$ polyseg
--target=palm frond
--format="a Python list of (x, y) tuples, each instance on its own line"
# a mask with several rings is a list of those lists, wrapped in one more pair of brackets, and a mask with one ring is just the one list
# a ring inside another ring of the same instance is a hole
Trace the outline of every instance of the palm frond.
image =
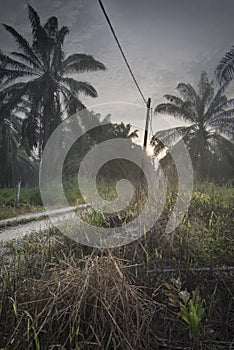
[(1, 98), (4, 100), (8, 100), (8, 98), (12, 96), (20, 90), (25, 86), (25, 83), (21, 82), (17, 83), (16, 83), (12, 85), (1, 90)]
[(204, 94), (204, 93), (209, 85), (208, 74), (204, 71), (202, 71), (200, 79), (198, 85), (198, 92), (201, 98)]
[(229, 108), (234, 107), (234, 98), (229, 99), (229, 101), (226, 97), (226, 100), (221, 103), (220, 106), (222, 108)]
[(90, 84), (86, 82), (80, 81), (78, 81), (72, 78), (62, 78), (61, 81), (67, 85), (71, 90), (78, 94), (81, 92), (85, 94), (86, 96), (97, 97), (97, 92), (94, 87)]
[(209, 82), (208, 75), (204, 70), (201, 74), (201, 77), (198, 84), (198, 91), (200, 98), (203, 111), (204, 112), (206, 106), (209, 105), (209, 104), (214, 96), (214, 92), (213, 81)]
[(216, 78), (218, 81), (220, 85), (226, 85), (233, 79), (234, 73), (234, 44), (231, 48), (220, 61), (215, 71)]
[(11, 56), (12, 55), (19, 58), (21, 60), (28, 63), (29, 64), (34, 68), (38, 70), (39, 71), (41, 71), (41, 65), (39, 65), (36, 61), (31, 59), (30, 57), (25, 54), (18, 52), (11, 52)]
[(234, 134), (234, 109), (227, 111), (221, 113), (217, 115), (209, 121), (209, 126), (218, 131), (228, 136), (233, 138)]
[(232, 121), (233, 121), (234, 112), (234, 108), (227, 110), (223, 110), (220, 112), (213, 115), (212, 118), (209, 119), (208, 125), (210, 125), (214, 122), (222, 121), (223, 120), (228, 122), (229, 120)]
[(39, 59), (30, 46), (26, 39), (21, 36), (15, 29), (10, 26), (3, 24), (3, 25), (8, 32), (13, 36), (18, 45), (18, 48), (23, 51), (24, 54), (29, 57), (31, 61), (35, 61), (40, 67), (41, 65), (41, 63)]
[(82, 110), (86, 108), (84, 104), (80, 101), (78, 97), (71, 93), (71, 91), (63, 85), (61, 83), (60, 88), (60, 90), (63, 96), (64, 103), (65, 109), (67, 112), (68, 116), (70, 116), (78, 111)]
[(33, 37), (36, 42), (37, 38), (37, 34), (38, 28), (39, 27), (41, 26), (40, 19), (40, 18), (38, 14), (31, 5), (28, 4), (28, 16), (32, 29), (32, 31)]
[(30, 71), (22, 70), (24, 71), (19, 70), (15, 70), (9, 69), (0, 68), (0, 81), (2, 82), (2, 86), (6, 86), (7, 85), (12, 81), (18, 78), (23, 77), (30, 77), (35, 76), (35, 72), (34, 71)]
[(0, 109), (0, 115), (9, 115), (11, 112), (17, 105), (18, 104), (22, 102), (23, 98), (26, 94), (30, 94), (30, 93), (33, 88), (33, 82), (27, 82), (23, 83), (17, 83), (2, 90), (1, 93), (6, 99), (7, 97), (7, 102)]
[(169, 102), (174, 104), (179, 107), (182, 107), (184, 103), (184, 101), (180, 98), (176, 96), (168, 94), (162, 96), (167, 99)]
[(68, 57), (68, 58), (64, 60), (63, 64), (64, 70), (67, 73), (81, 73), (91, 71), (105, 70), (106, 68), (104, 64), (100, 62), (93, 58), (93, 56), (84, 54), (73, 54)]
[(64, 42), (64, 40), (66, 36), (69, 32), (69, 29), (65, 26), (63, 26), (58, 32), (57, 36), (57, 40), (59, 41), (62, 46)]
[(176, 88), (180, 93), (186, 102), (187, 101), (194, 103), (196, 101), (197, 97), (196, 91), (195, 90), (192, 86), (191, 84), (179, 83)]
[(28, 16), (31, 24), (33, 37), (33, 46), (32, 44), (33, 49), (41, 59), (43, 63), (44, 68), (47, 69), (49, 68), (50, 58), (50, 53), (51, 41), (46, 31), (42, 26), (40, 22), (40, 18), (38, 14), (34, 9), (32, 6), (28, 5)]
[(7, 55), (3, 53), (0, 50), (0, 61), (4, 68), (9, 67), (7, 68), (15, 69), (23, 71), (27, 71), (36, 74), (36, 71), (32, 68), (30, 66), (26, 65), (25, 64), (15, 60), (11, 58)]
[(178, 139), (186, 134), (191, 128), (191, 126), (189, 127), (178, 127), (162, 130), (159, 131), (155, 133), (151, 140), (151, 145), (153, 145), (155, 140), (157, 139), (161, 141), (166, 146), (164, 147), (169, 147), (175, 143), (176, 143)]
[(156, 106), (154, 112), (157, 113), (166, 113), (175, 116), (183, 118), (183, 113), (181, 112), (181, 108), (173, 104), (169, 103), (163, 103)]
[(163, 113), (171, 115), (177, 118), (183, 119), (188, 121), (192, 121), (193, 123), (194, 117), (194, 112), (191, 110), (190, 105), (191, 104), (186, 103), (182, 104), (184, 105), (180, 107), (171, 103), (163, 103), (158, 105), (157, 105), (154, 111), (156, 113)]
[(209, 119), (219, 112), (222, 111), (222, 106), (227, 102), (227, 98), (223, 93), (222, 89), (219, 89), (216, 93), (209, 105), (205, 113), (204, 118), (205, 121), (209, 121)]

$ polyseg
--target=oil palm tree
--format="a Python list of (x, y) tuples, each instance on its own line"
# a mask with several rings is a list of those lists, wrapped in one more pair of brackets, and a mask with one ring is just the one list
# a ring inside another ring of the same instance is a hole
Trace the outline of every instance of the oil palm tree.
[(177, 89), (182, 97), (171, 95), (164, 96), (168, 101), (168, 103), (159, 104), (155, 109), (155, 113), (166, 113), (181, 118), (190, 124), (189, 125), (160, 131), (155, 134), (150, 143), (155, 147), (156, 154), (163, 149), (162, 143), (169, 148), (177, 142), (182, 137), (188, 148), (193, 164), (195, 171), (202, 177), (210, 176), (215, 178), (226, 174), (233, 175), (234, 145), (230, 138), (233, 137), (234, 127), (234, 99), (229, 99), (223, 93), (223, 88), (220, 88), (216, 93), (214, 87), (214, 82), (208, 80), (207, 73), (202, 72), (197, 92), (191, 84), (179, 83)]
[[(34, 157), (28, 155), (21, 141), (21, 136), (22, 120), (17, 115), (12, 112), (7, 115), (3, 115), (1, 112), (0, 125), (0, 187), (14, 187), (17, 181), (18, 177), (21, 177), (24, 183), (28, 182), (30, 175), (35, 179), (36, 169), (38, 165)], [(3, 101), (1, 101), (0, 107), (0, 111), (4, 110)]]
[(234, 75), (234, 44), (231, 48), (220, 61), (216, 69), (215, 74), (218, 81), (221, 86), (223, 85), (225, 86), (233, 79)]
[(68, 153), (64, 165), (64, 175), (69, 176), (73, 175), (77, 175), (81, 161), (87, 153), (99, 143), (111, 137), (112, 127), (109, 114), (103, 118), (102, 118), (100, 113), (96, 113), (93, 111), (85, 110), (84, 114), (83, 112), (79, 113), (78, 118), (78, 124), (76, 124), (76, 120), (68, 120), (70, 133), (72, 134), (75, 129), (80, 128), (80, 132), (82, 136), (77, 139), (73, 144)]
[[(80, 100), (80, 93), (93, 97), (97, 97), (97, 92), (93, 86), (87, 82), (74, 79), (69, 75), (91, 71), (105, 70), (105, 66), (90, 55), (82, 53), (76, 53), (66, 56), (63, 49), (64, 41), (69, 31), (66, 26), (58, 28), (58, 21), (56, 17), (50, 17), (43, 26), (37, 12), (28, 4), (28, 14), (32, 32), (32, 43), (30, 44), (23, 36), (10, 26), (4, 24), (5, 29), (12, 35), (18, 46), (19, 51), (12, 52), (10, 56), (0, 52), (0, 80), (4, 87), (4, 93), (6, 97), (11, 95), (9, 108), (21, 103), (24, 97), (31, 103), (32, 107), (27, 117), (28, 121), (25, 126), (25, 134), (27, 134), (29, 139), (29, 144), (31, 148), (36, 145), (43, 150), (48, 139), (51, 134), (61, 121), (62, 116), (65, 111), (69, 115), (85, 107)], [(35, 140), (35, 132), (32, 133), (32, 127), (38, 130), (38, 138)], [(33, 135), (32, 139), (29, 135)]]
[[(132, 142), (132, 138), (138, 137), (137, 130), (131, 131), (131, 124), (117, 123), (111, 123), (111, 114), (108, 114), (103, 118), (100, 113), (96, 113), (93, 111), (85, 111), (85, 113), (79, 113), (80, 125), (83, 130), (83, 134), (73, 145), (69, 151), (66, 158), (64, 166), (64, 177), (69, 177), (76, 176), (78, 172), (81, 161), (88, 152), (99, 144), (107, 140), (115, 138), (124, 138), (129, 140), (129, 144), (133, 143)], [(104, 166), (105, 172), (108, 173), (112, 172), (119, 175), (121, 169), (124, 169), (123, 164), (124, 162), (120, 159), (112, 163), (110, 163)], [(93, 165), (90, 162), (89, 166), (92, 168)], [(74, 127), (70, 127), (71, 133)], [(103, 175), (102, 171), (100, 175)]]
[(138, 138), (138, 130), (135, 130), (131, 132), (131, 128), (132, 128), (131, 124), (125, 124), (122, 122), (119, 124), (114, 124), (114, 128), (113, 133), (115, 137), (125, 138), (130, 139), (134, 138)]

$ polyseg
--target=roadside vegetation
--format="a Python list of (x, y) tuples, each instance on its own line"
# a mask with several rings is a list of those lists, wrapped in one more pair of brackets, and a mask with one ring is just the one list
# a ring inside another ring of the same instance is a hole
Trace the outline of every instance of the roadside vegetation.
[(0, 220), (6, 219), (12, 217), (22, 214), (27, 213), (38, 211), (43, 208), (40, 193), (39, 188), (21, 188), (20, 198), (19, 202), (16, 201), (16, 197), (17, 189), (15, 188), (2, 188), (0, 191)]
[[(124, 247), (102, 250), (81, 245), (65, 237), (55, 229), (51, 229), (46, 233), (36, 233), (26, 237), (20, 241), (12, 241), (1, 245), (0, 338), (0, 348), (5, 349), (159, 349), (228, 349), (233, 340), (233, 268), (234, 238), (233, 209), (234, 189), (229, 185), (220, 186), (210, 183), (203, 183), (195, 188), (188, 213), (181, 224), (172, 234), (166, 235), (163, 229), (168, 218), (167, 209), (151, 231), (144, 234), (142, 238)], [(103, 215), (94, 221), (96, 225), (102, 225)], [(167, 203), (170, 208), (171, 199)]]

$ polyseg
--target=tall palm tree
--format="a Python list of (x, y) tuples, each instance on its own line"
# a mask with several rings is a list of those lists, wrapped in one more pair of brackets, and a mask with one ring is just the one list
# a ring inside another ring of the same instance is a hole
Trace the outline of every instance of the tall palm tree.
[(211, 176), (212, 177), (217, 177), (221, 175), (225, 175), (225, 171), (233, 176), (234, 144), (228, 137), (233, 137), (234, 129), (234, 99), (228, 99), (223, 93), (223, 88), (220, 88), (216, 93), (214, 87), (214, 82), (208, 80), (207, 73), (202, 72), (198, 87), (198, 91), (195, 90), (192, 85), (183, 83), (178, 84), (177, 89), (180, 93), (182, 97), (167, 95), (163, 96), (170, 102), (157, 105), (155, 109), (155, 113), (166, 113), (181, 118), (191, 125), (178, 127), (160, 131), (155, 134), (151, 141), (152, 144), (155, 148), (156, 153), (162, 149), (162, 143), (169, 148), (173, 145), (182, 137), (188, 148), (195, 169), (201, 177)]
[(215, 74), (218, 81), (220, 85), (225, 85), (225, 86), (233, 79), (234, 75), (234, 44), (231, 48), (220, 61), (215, 71)]
[(30, 173), (35, 180), (35, 169), (39, 167), (32, 155), (30, 158), (21, 142), (21, 136), (22, 120), (16, 115), (12, 112), (4, 116), (1, 112), (4, 108), (4, 103), (5, 102), (1, 101), (0, 106), (0, 112), (1, 116), (0, 121), (0, 184), (1, 187), (14, 187), (17, 181), (18, 177), (21, 177), (24, 183), (28, 182), (30, 175)]
[[(5, 87), (3, 93), (7, 96), (11, 95), (11, 106), (18, 104), (25, 98), (29, 100), (32, 106), (25, 126), (25, 134), (28, 135), (28, 141), (31, 148), (37, 145), (40, 150), (43, 150), (48, 139), (51, 134), (61, 121), (64, 110), (70, 115), (84, 107), (80, 99), (80, 93), (93, 97), (97, 97), (97, 92), (93, 86), (87, 82), (74, 79), (69, 75), (91, 71), (105, 70), (105, 66), (90, 55), (82, 53), (75, 53), (66, 57), (63, 48), (65, 38), (69, 32), (66, 26), (58, 28), (58, 21), (56, 17), (50, 17), (43, 26), (37, 12), (28, 4), (28, 15), (32, 30), (32, 43), (30, 44), (23, 36), (10, 26), (4, 24), (5, 29), (12, 35), (18, 45), (19, 52), (12, 52), (10, 56), (0, 52), (0, 80)], [(34, 138), (37, 133), (38, 137)]]

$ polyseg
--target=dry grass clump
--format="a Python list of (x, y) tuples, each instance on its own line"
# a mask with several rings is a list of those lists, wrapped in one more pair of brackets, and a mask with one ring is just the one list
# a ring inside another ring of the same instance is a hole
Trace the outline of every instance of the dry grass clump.
[[(91, 254), (84, 259), (76, 261), (64, 261), (49, 271), (45, 280), (30, 279), (24, 282), (18, 294), (8, 318), (14, 329), (8, 341), (7, 349), (96, 349), (122, 349), (127, 350), (146, 349), (149, 342), (147, 336), (150, 323), (155, 312), (155, 303), (138, 287), (130, 283), (126, 268), (122, 261), (111, 255), (98, 257)], [(24, 297), (27, 289), (28, 298)]]

